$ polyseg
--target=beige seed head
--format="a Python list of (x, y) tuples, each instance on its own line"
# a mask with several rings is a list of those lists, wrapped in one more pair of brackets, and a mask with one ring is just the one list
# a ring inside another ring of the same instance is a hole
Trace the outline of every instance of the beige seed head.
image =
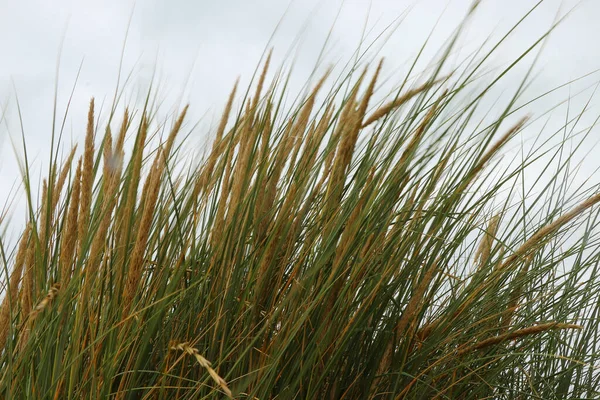
[(555, 232), (563, 226), (571, 221), (588, 209), (600, 202), (600, 194), (592, 196), (568, 212), (564, 214), (551, 223), (541, 228), (534, 234), (503, 262), (499, 269), (506, 268), (522, 257), (527, 255), (541, 243), (542, 243), (547, 236)]
[(4, 348), (10, 329), (11, 319), (11, 314), (16, 307), (18, 290), (25, 262), (25, 257), (32, 227), (30, 222), (26, 228), (21, 238), (15, 259), (15, 263), (12, 271), (7, 289), (4, 293), (4, 298), (0, 307), (0, 349)]
[(165, 160), (164, 159), (164, 152), (159, 150), (155, 164), (148, 179), (148, 189), (135, 243), (129, 263), (128, 274), (124, 294), (124, 315), (128, 314), (132, 302), (138, 291), (138, 286), (142, 275), (143, 265), (143, 258), (146, 250), (146, 246), (152, 224), (156, 204), (160, 190), (161, 177)]
[(225, 380), (221, 377), (218, 374), (212, 367), (212, 364), (205, 358), (200, 354), (198, 349), (191, 347), (186, 341), (181, 343), (175, 343), (170, 346), (171, 350), (177, 350), (185, 352), (185, 353), (194, 357), (200, 365), (201, 367), (205, 368), (213, 380), (219, 385), (221, 389), (229, 398), (233, 398), (231, 390), (229, 389)]
[(184, 120), (189, 107), (187, 104), (183, 109), (175, 123), (168, 137), (165, 147), (164, 152), (164, 156), (165, 162), (167, 161), (171, 152), (173, 144), (176, 138), (176, 137), (180, 130)]
[(362, 125), (362, 129), (366, 127), (377, 121), (402, 105), (417, 95), (429, 89), (439, 83), (447, 79), (447, 77), (445, 77), (434, 81), (426, 83), (413, 90), (410, 90), (396, 99), (387, 103), (375, 111), (373, 113)]
[(46, 296), (38, 303), (29, 316), (29, 321), (33, 322), (40, 313), (44, 311), (52, 302), (58, 294), (59, 290), (61, 286), (60, 283), (55, 283), (50, 289)]
[(480, 270), (487, 259), (488, 260), (491, 253), (491, 250), (495, 241), (501, 215), (497, 213), (489, 222), (487, 228), (478, 248), (475, 254), (475, 258), (476, 262), (479, 266)]
[(266, 75), (269, 67), (272, 55), (273, 49), (271, 48), (268, 54), (265, 62), (264, 67), (258, 82), (257, 87), (252, 105), (250, 111), (253, 116), (255, 113), (259, 102), (263, 86), (266, 79)]
[(508, 341), (520, 338), (526, 336), (538, 334), (546, 331), (553, 330), (575, 329), (578, 330), (584, 329), (581, 325), (554, 322), (548, 322), (550, 323), (539, 324), (504, 334), (492, 337), (472, 345), (459, 350), (457, 354), (461, 355), (465, 354)]
[(62, 240), (60, 253), (61, 273), (61, 284), (64, 288), (67, 286), (71, 276), (71, 267), (75, 261), (74, 256), (74, 252), (77, 240), (77, 230), (80, 195), (82, 160), (80, 157), (77, 167), (72, 188), (65, 232)]
[(61, 192), (70, 170), (72, 161), (74, 157), (77, 146), (78, 145), (74, 145), (67, 159), (64, 164), (60, 174), (53, 193), (52, 208), (53, 212), (55, 210), (60, 197)]
[[(95, 152), (94, 147), (94, 99), (92, 98), (89, 106), (87, 126), (83, 159), (83, 163), (81, 183), (80, 208), (79, 213), (79, 222), (78, 235), (80, 239), (85, 237), (85, 233), (88, 228), (90, 213), (93, 179), (94, 157)], [(82, 257), (83, 247), (85, 244), (84, 239), (79, 242), (78, 255)]]
[(204, 194), (208, 193), (212, 187), (210, 183), (214, 168), (221, 153), (225, 148), (222, 142), (226, 126), (229, 119), (239, 81), (239, 77), (235, 83), (233, 88), (229, 96), (228, 101), (220, 121), (210, 155), (196, 182), (194, 190), (194, 196), (195, 198), (200, 192), (203, 188)]

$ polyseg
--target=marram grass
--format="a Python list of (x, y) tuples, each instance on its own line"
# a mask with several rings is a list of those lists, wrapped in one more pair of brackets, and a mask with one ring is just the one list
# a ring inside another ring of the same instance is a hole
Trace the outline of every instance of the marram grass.
[[(85, 141), (79, 152), (74, 148), (60, 164), (57, 148), (38, 200), (29, 185), (27, 158), (23, 170), (30, 215), (17, 245), (10, 250), (2, 239), (2, 266), (6, 280), (0, 312), (0, 394), (1, 398), (72, 399), (193, 399), (207, 398), (270, 399), (513, 399), (596, 398), (598, 394), (599, 276), (598, 190), (568, 193), (562, 164), (553, 172), (549, 160), (534, 193), (519, 185), (532, 163), (565, 151), (565, 142), (549, 149), (539, 148), (510, 168), (497, 158), (533, 122), (514, 105), (522, 93), (520, 89), (491, 122), (478, 121), (476, 110), (490, 87), (479, 87), (473, 79), (481, 64), (472, 63), (463, 73), (440, 74), (450, 48), (433, 72), (378, 102), (381, 62), (334, 80), (327, 74), (292, 106), (282, 104), (288, 90), (281, 70), (268, 80), (269, 57), (254, 89), (241, 98), (235, 84), (213, 136), (212, 148), (200, 163), (186, 163), (186, 106), (168, 126), (160, 123), (151, 107), (111, 114), (108, 123), (100, 125), (94, 100), (90, 102)], [(465, 101), (465, 92), (476, 93), (473, 101)]]

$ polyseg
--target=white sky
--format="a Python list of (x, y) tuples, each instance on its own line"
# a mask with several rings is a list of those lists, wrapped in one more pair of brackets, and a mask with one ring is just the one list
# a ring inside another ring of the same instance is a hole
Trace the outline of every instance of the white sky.
[[(326, 59), (330, 61), (348, 60), (358, 44), (364, 23), (377, 34), (398, 17), (404, 15), (404, 19), (380, 54), (386, 56), (385, 73), (398, 83), (403, 77), (401, 72), (436, 26), (425, 59), (432, 55), (462, 19), (471, 5), (471, 0), (346, 0), (300, 0), (290, 3), (285, 0), (139, 0), (135, 3), (129, 0), (0, 0), (0, 104), (5, 114), (0, 129), (0, 206), (9, 198), (9, 191), (20, 178), (9, 136), (19, 139), (20, 131), (16, 103), (17, 96), (21, 108), (29, 156), (36, 166), (35, 173), (46, 171), (51, 129), (53, 96), (60, 44), (63, 43), (58, 85), (58, 114), (61, 119), (79, 67), (83, 63), (65, 131), (66, 143), (82, 141), (89, 98), (95, 96), (98, 102), (112, 100), (125, 33), (131, 16), (123, 68), (124, 74), (133, 71), (126, 102), (135, 103), (147, 87), (155, 67), (166, 99), (162, 115), (169, 115), (183, 91), (183, 102), (191, 102), (191, 124), (201, 119), (207, 127), (216, 118), (236, 77), (241, 75), (243, 84), (248, 82), (274, 29), (283, 16), (282, 24), (272, 43), (275, 47), (274, 62), (280, 64), (296, 37), (301, 41), (292, 86), (299, 89), (309, 74), (329, 30), (335, 24)], [(533, 93), (539, 93), (600, 68), (600, 23), (600, 1), (546, 0), (527, 20), (493, 58), (490, 67), (504, 65), (541, 35), (559, 14), (580, 3), (568, 20), (554, 32), (543, 53)], [(538, 2), (533, 0), (484, 0), (462, 40), (463, 54), (479, 45), (491, 33), (496, 39)], [(599, 74), (594, 74), (583, 81), (561, 90), (533, 108), (541, 113), (553, 104), (598, 81)], [(580, 173), (585, 178), (599, 165), (597, 157), (588, 161)], [(583, 125), (590, 124), (598, 113), (597, 101), (595, 106)], [(506, 89), (517, 83), (518, 74), (507, 78)], [(203, 140), (206, 130), (198, 129), (193, 136), (199, 141)], [(23, 202), (19, 202), (12, 207), (18, 214)], [(524, 64), (517, 72), (523, 72), (529, 64)], [(584, 98), (572, 102), (578, 107)]]

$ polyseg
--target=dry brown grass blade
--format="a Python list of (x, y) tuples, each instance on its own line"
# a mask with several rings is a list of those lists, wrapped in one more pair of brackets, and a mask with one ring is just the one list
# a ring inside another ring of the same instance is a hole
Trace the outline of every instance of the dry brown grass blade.
[(38, 315), (41, 313), (51, 304), (58, 294), (60, 287), (60, 283), (55, 283), (41, 301), (28, 313), (24, 322), (24, 325), (19, 334), (18, 343), (18, 347), (20, 351), (26, 346), (30, 336), (33, 325)]
[(417, 95), (429, 89), (439, 83), (447, 79), (447, 77), (445, 77), (434, 81), (426, 83), (420, 86), (415, 89), (410, 90), (402, 95), (396, 99), (387, 103), (376, 110), (371, 114), (371, 116), (364, 121), (360, 127), (365, 128), (387, 115), (391, 112), (399, 107)]
[(489, 338), (470, 346), (467, 346), (462, 349), (458, 350), (457, 354), (459, 356), (502, 343), (508, 341), (517, 339), (526, 336), (538, 334), (550, 330), (575, 329), (580, 330), (584, 328), (581, 325), (554, 322), (550, 322), (548, 323), (540, 324), (525, 328)]
[(41, 313), (51, 304), (58, 294), (61, 287), (60, 283), (56, 283), (52, 285), (45, 297), (39, 302), (29, 315), (29, 321), (33, 322), (37, 317)]
[(193, 356), (197, 360), (201, 367), (205, 368), (213, 380), (219, 385), (221, 389), (229, 398), (233, 398), (232, 392), (227, 385), (226, 381), (212, 368), (212, 364), (199, 353), (198, 349), (191, 347), (188, 342), (176, 343), (171, 345), (170, 350), (179, 350), (184, 352), (187, 354)]

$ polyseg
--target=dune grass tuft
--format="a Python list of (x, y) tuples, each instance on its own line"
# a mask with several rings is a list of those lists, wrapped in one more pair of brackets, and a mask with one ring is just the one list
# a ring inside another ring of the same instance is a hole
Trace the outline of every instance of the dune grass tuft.
[[(63, 160), (57, 159), (63, 144), (58, 141), (39, 199), (33, 193), (27, 172), (23, 178), (28, 201), (28, 219), (15, 249), (7, 248), (8, 238), (0, 237), (5, 282), (0, 310), (0, 398), (77, 399), (193, 399), (206, 398), (271, 399), (369, 399), (594, 398), (598, 396), (600, 286), (598, 212), (599, 188), (566, 190), (564, 164), (556, 165), (556, 155), (567, 153), (567, 138), (555, 145), (534, 147), (519, 163), (502, 163), (500, 158), (536, 120), (517, 106), (527, 79), (510, 100), (484, 118), (479, 111), (492, 86), (475, 79), (489, 54), (479, 55), (447, 74), (453, 40), (427, 74), (413, 75), (387, 97), (382, 92), (383, 63), (356, 64), (334, 80), (329, 70), (291, 104), (283, 102), (289, 93), (284, 67), (273, 73), (269, 52), (255, 89), (240, 97), (236, 81), (214, 133), (210, 152), (199, 162), (189, 160), (187, 105), (169, 123), (159, 120), (156, 109), (113, 111), (103, 123), (91, 99), (82, 155), (74, 146)], [(538, 171), (532, 190), (521, 183)], [(168, 132), (164, 141), (156, 141), (161, 131)]]

